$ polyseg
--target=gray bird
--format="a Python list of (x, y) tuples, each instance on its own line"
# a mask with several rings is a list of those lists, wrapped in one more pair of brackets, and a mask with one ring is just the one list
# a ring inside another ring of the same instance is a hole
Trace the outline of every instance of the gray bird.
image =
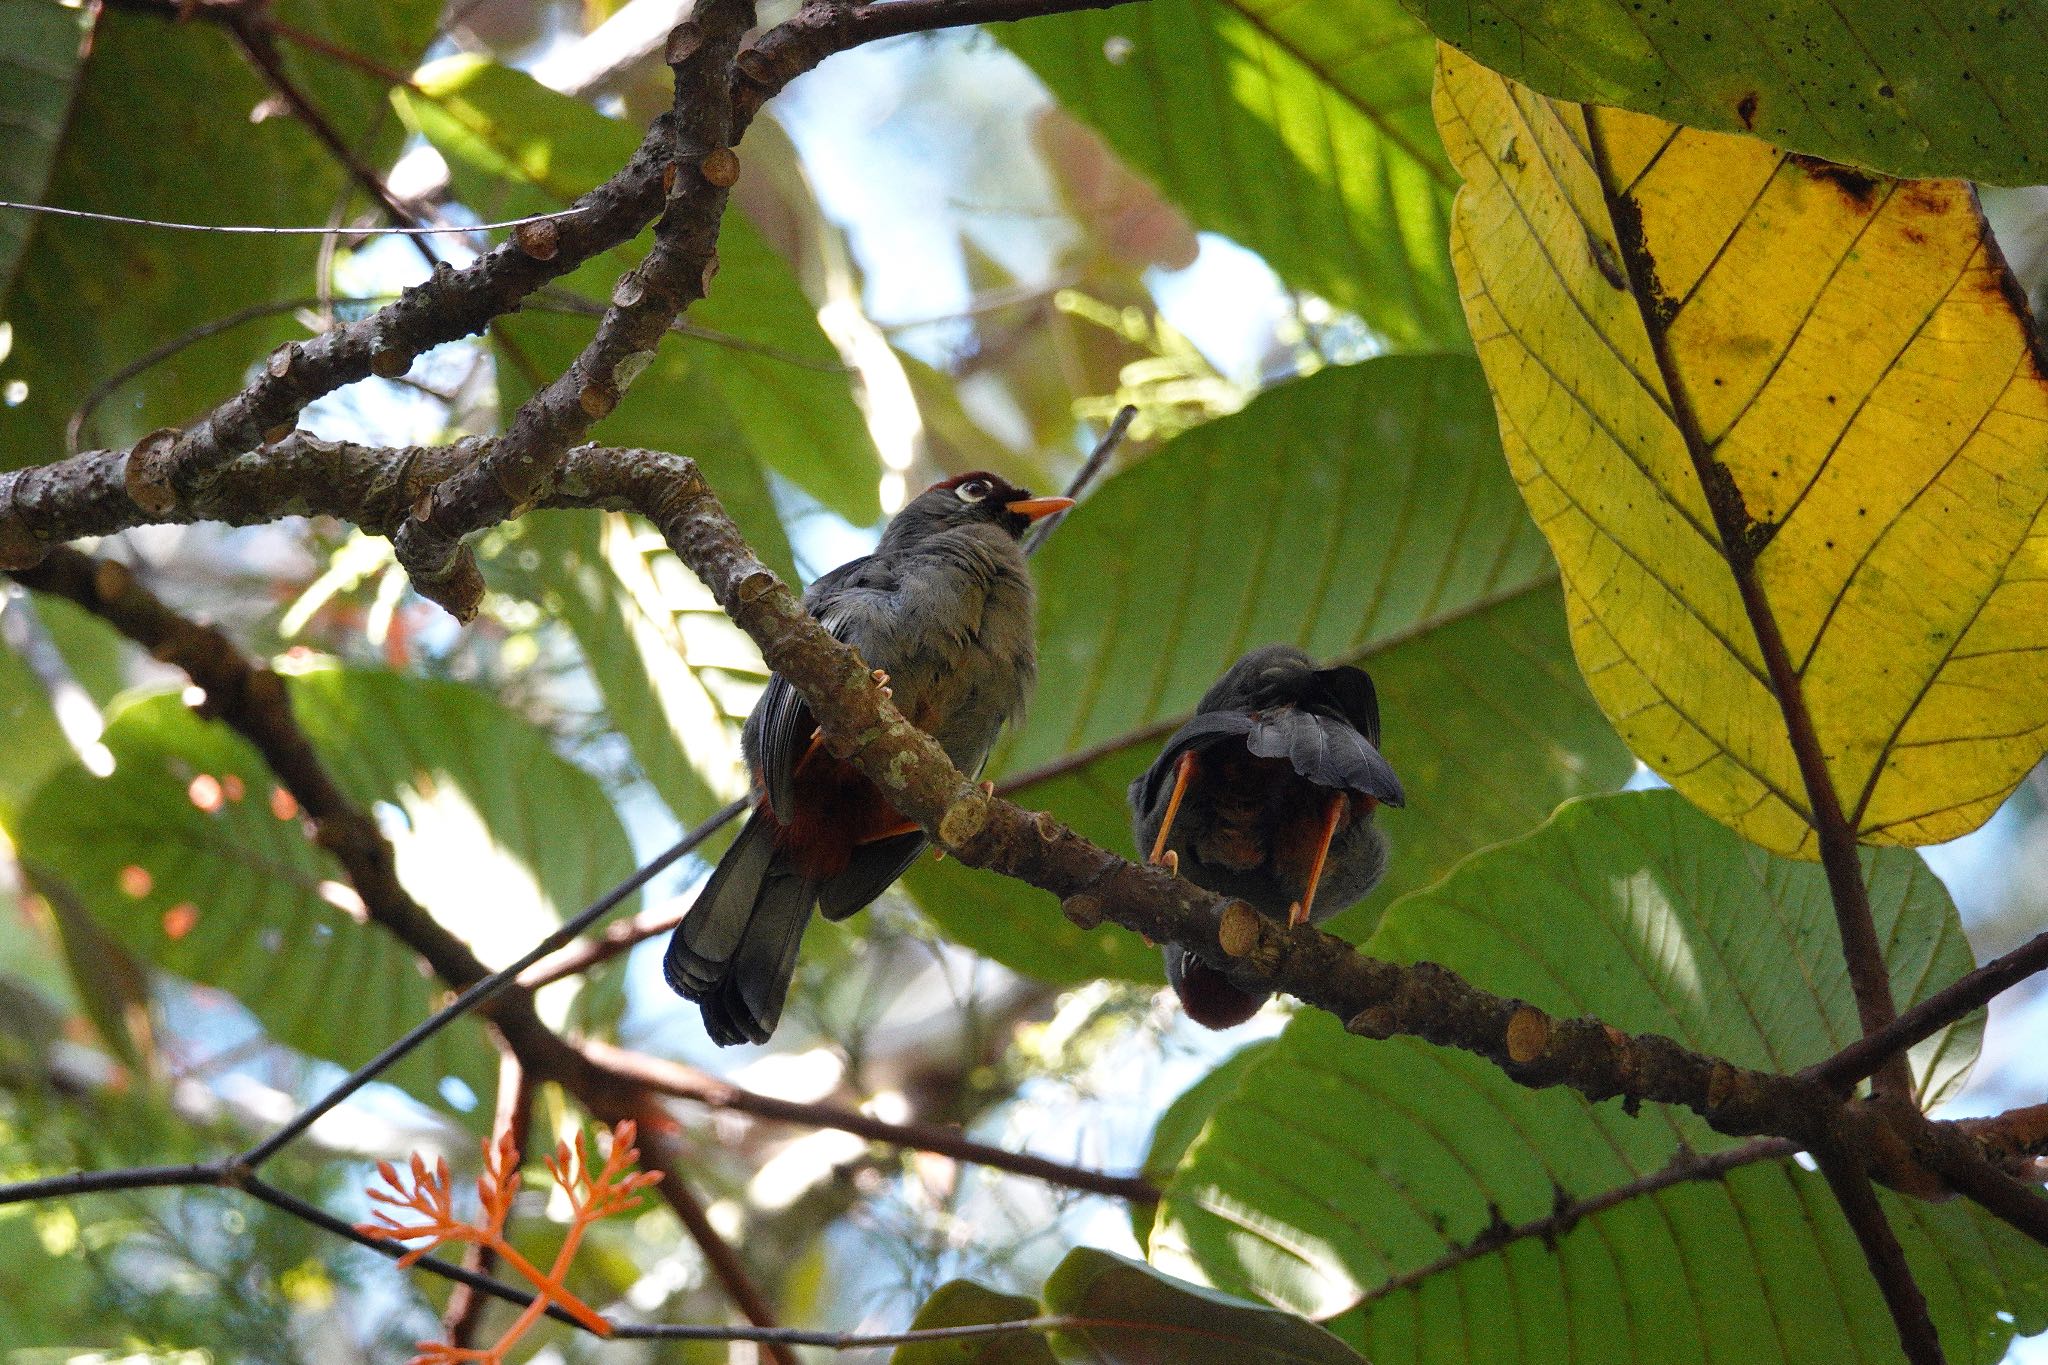
[[(1373, 817), (1379, 804), (1403, 805), (1402, 786), (1377, 747), (1381, 735), (1376, 692), (1368, 674), (1353, 666), (1322, 668), (1292, 646), (1270, 645), (1243, 655), (1202, 698), (1195, 717), (1173, 734), (1151, 766), (1129, 786), (1136, 845), (1206, 890), (1246, 902), (1270, 918), (1292, 924), (1319, 921), (1361, 900), (1384, 873), (1388, 846)], [(1180, 946), (1165, 947), (1166, 973), (1190, 1017), (1211, 1028), (1228, 1028), (1251, 1018), (1267, 997), (1239, 990), (1223, 975)]]
[[(779, 1019), (812, 907), (832, 921), (847, 918), (873, 901), (909, 867), (928, 843), (924, 834), (899, 814), (868, 779), (823, 746), (810, 710), (797, 690), (775, 674), (745, 724), (742, 747), (754, 782), (755, 809), (670, 940), (663, 967), (671, 988), (700, 1005), (707, 1032), (721, 1046), (768, 1040)], [(805, 608), (835, 637), (855, 647), (906, 718), (934, 737), (961, 771), (977, 775), (1003, 725), (1021, 713), (1035, 680), (1035, 601), (1019, 539), (1034, 520), (1072, 506), (1071, 498), (1034, 496), (990, 473), (976, 472), (939, 482), (910, 502), (889, 522), (876, 551), (819, 577), (804, 595)]]

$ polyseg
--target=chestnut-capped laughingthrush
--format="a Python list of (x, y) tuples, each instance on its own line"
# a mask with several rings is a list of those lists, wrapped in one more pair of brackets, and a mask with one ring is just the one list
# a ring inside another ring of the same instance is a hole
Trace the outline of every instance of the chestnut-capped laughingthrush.
[[(1376, 693), (1368, 674), (1354, 667), (1319, 668), (1297, 648), (1273, 644), (1243, 655), (1202, 698), (1194, 718), (1172, 735), (1153, 764), (1128, 788), (1138, 848), (1210, 892), (1245, 901), (1265, 916), (1291, 924), (1319, 921), (1359, 900), (1377, 883), (1385, 868), (1387, 845), (1373, 818), (1379, 804), (1403, 805), (1403, 789), (1379, 750), (1380, 728)], [(1230, 1028), (1256, 1014), (1266, 996), (1239, 991), (1224, 975), (1176, 944), (1164, 948), (1167, 976), (1191, 1018), (1211, 1028)]]
[[(810, 710), (798, 692), (776, 674), (746, 721), (742, 742), (756, 794), (753, 812), (670, 940), (663, 967), (671, 987), (700, 1006), (708, 1034), (719, 1045), (766, 1041), (779, 1020), (805, 928), (814, 905), (830, 920), (847, 918), (870, 903), (903, 873), (926, 846), (926, 836), (898, 813), (864, 775), (824, 747)], [(1040, 497), (980, 471), (939, 482), (910, 502), (888, 523), (875, 552), (822, 575), (806, 592), (803, 605), (835, 637), (855, 647), (906, 718), (933, 737), (962, 771), (977, 775), (1004, 723), (1021, 713), (1036, 678), (1035, 604), (1020, 538), (1033, 520), (1072, 505), (1070, 498)]]

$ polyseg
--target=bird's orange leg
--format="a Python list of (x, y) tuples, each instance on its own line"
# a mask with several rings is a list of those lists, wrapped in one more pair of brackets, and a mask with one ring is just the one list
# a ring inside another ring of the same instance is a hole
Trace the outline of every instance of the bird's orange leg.
[(1320, 838), (1307, 881), (1303, 900), (1290, 905), (1288, 926), (1295, 927), (1308, 923), (1318, 885), (1336, 829), (1347, 808), (1348, 798), (1346, 793), (1336, 792), (1331, 795), (1327, 804)]
[(1148, 861), (1154, 864), (1162, 864), (1177, 875), (1178, 855), (1165, 847), (1187, 787), (1193, 777), (1196, 765), (1196, 751), (1190, 750), (1179, 759), (1176, 766), (1176, 779), (1163, 820)]

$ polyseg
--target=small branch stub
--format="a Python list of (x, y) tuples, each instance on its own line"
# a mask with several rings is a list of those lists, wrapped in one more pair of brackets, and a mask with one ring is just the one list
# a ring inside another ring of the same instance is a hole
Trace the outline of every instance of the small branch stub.
[(1062, 911), (1073, 924), (1084, 930), (1097, 929), (1104, 921), (1104, 905), (1100, 898), (1082, 892), (1067, 898), (1062, 903)]
[(674, 27), (669, 34), (664, 49), (664, 62), (672, 67), (687, 60), (701, 48), (704, 39), (702, 29), (693, 21), (685, 20)]
[(1505, 1044), (1510, 1059), (1517, 1064), (1527, 1064), (1539, 1058), (1549, 1044), (1551, 1032), (1549, 1019), (1543, 1012), (1525, 1004), (1516, 1010), (1510, 1018), (1505, 1031)]
[(1243, 958), (1253, 953), (1259, 945), (1263, 924), (1257, 912), (1245, 902), (1233, 901), (1223, 910), (1218, 929), (1219, 943), (1225, 953), (1234, 958)]
[(131, 500), (151, 517), (163, 516), (176, 506), (177, 496), (170, 482), (173, 466), (171, 456), (179, 435), (175, 429), (163, 428), (149, 434), (137, 443), (129, 455), (124, 473), (124, 486)]
[(559, 252), (560, 239), (559, 228), (553, 219), (545, 219), (540, 221), (521, 224), (512, 231), (512, 241), (517, 248), (532, 259), (543, 261), (552, 260)]
[(699, 165), (700, 172), (708, 183), (719, 188), (728, 188), (735, 184), (740, 174), (740, 162), (733, 150), (727, 147), (718, 147), (705, 154)]
[(394, 379), (403, 376), (411, 367), (412, 357), (401, 349), (394, 347), (379, 347), (372, 352), (370, 366), (371, 372), (379, 378)]

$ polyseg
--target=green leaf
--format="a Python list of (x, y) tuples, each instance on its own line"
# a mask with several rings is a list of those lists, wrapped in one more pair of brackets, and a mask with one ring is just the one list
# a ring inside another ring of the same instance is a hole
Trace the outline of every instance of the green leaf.
[(1363, 1365), (1361, 1357), (1337, 1337), (1312, 1322), (1166, 1275), (1150, 1266), (1098, 1249), (1079, 1247), (1070, 1252), (1048, 1279), (1043, 1292), (1048, 1310), (1071, 1317), (1101, 1319), (1101, 1325), (1063, 1330), (1055, 1336), (1063, 1356), (1071, 1359), (1117, 1365)]
[[(1549, 1215), (1559, 1197), (1586, 1198), (1659, 1170), (1684, 1147), (1707, 1153), (1731, 1144), (1684, 1110), (1647, 1105), (1638, 1117), (1561, 1089), (1529, 1092), (1475, 1056), (1410, 1040), (1364, 1043), (1327, 1016), (1302, 1014), (1238, 1082), (1165, 1192), (1151, 1248), (1163, 1267), (1320, 1317), (1352, 1309), (1332, 1325), (1383, 1365), (1401, 1361), (1666, 1361), (1681, 1342), (1687, 1359), (1718, 1362), (1892, 1360), (1897, 1347), (1888, 1316), (1822, 1181), (1787, 1163), (1747, 1167), (1720, 1183), (1677, 1186), (1588, 1217), (1551, 1247), (1532, 1237), (1383, 1292), (1503, 1221), (1513, 1225)], [(1661, 790), (1571, 802), (1537, 833), (1472, 858), (1441, 883), (1396, 905), (1368, 947), (1385, 958), (1439, 962), (1485, 987), (1566, 1015), (1593, 1015), (1628, 1030), (1654, 1030), (1744, 1065), (1789, 1071), (1824, 1057), (1859, 1033), (1822, 870), (1769, 855)], [(1965, 1208), (1888, 1200), (1954, 1359), (1994, 1360), (2015, 1328), (1995, 1315), (2018, 1314), (2018, 1331), (2040, 1330), (2048, 1257)], [(1953, 905), (1916, 854), (1889, 849), (1863, 856), (1875, 915), (1901, 1002), (1923, 998), (1973, 965)], [(1954, 1089), (1975, 1053), (1980, 1023), (1973, 1021), (1915, 1050), (1914, 1070), (1928, 1099)]]
[(20, 809), (44, 777), (73, 756), (59, 723), (43, 684), (20, 651), (30, 643), (25, 631), (17, 634), (12, 617), (16, 610), (0, 589), (0, 733), (7, 735), (7, 761), (0, 765), (0, 830), (15, 830)]
[[(172, 221), (224, 225), (318, 225), (352, 189), (345, 174), (298, 118), (251, 119), (250, 112), (270, 94), (224, 26), (110, 9), (101, 16), (44, 200), (60, 206)], [(0, 408), (0, 468), (61, 457), (67, 418), (93, 387), (155, 346), (248, 307), (313, 295), (319, 240), (316, 236), (226, 236), (52, 219), (38, 225), (0, 312), (13, 331), (13, 352), (0, 362), (0, 383), (27, 385), (24, 401)], [(104, 443), (128, 443), (158, 426), (183, 424), (239, 387), (252, 360), (302, 329), (281, 312), (194, 345), (121, 386), (86, 436)], [(433, 29), (439, 0), (280, 0), (273, 13), (281, 23), (395, 67), (409, 68)], [(384, 112), (384, 84), (363, 72), (288, 42), (282, 50), (287, 69), (344, 140), (374, 164), (396, 152), (403, 131)]]
[(1261, 255), (1285, 281), (1359, 314), (1390, 343), (1405, 348), (1466, 345), (1446, 250), (1447, 210), (1456, 182), (1428, 116), (1433, 46), (1426, 31), (1391, 0), (1323, 0), (1309, 7), (1278, 0), (1157, 0), (1153, 4), (1041, 18), (999, 29), (1001, 39), (1024, 59), (1068, 109), (1095, 127), (1127, 162), (1151, 178), (1202, 227), (1228, 236)]
[[(1248, 647), (1290, 640), (1320, 659), (1364, 661), (1381, 689), (1386, 753), (1402, 776), (1411, 804), (1381, 814), (1395, 851), (1386, 886), (1334, 926), (1362, 937), (1394, 894), (1430, 882), (1471, 849), (1527, 831), (1567, 797), (1619, 786), (1632, 765), (1571, 666), (1551, 563), (1504, 467), (1477, 366), (1463, 356), (1386, 357), (1288, 384), (1172, 442), (1144, 464), (1113, 479), (1062, 527), (1033, 565), (1041, 589), (1040, 682), (1032, 714), (990, 765), (1015, 798), (1050, 811), (1108, 849), (1130, 849), (1124, 790), (1217, 676)], [(1160, 955), (1120, 928), (1075, 929), (1042, 894), (949, 863), (922, 863), (909, 875), (912, 894), (949, 936), (1036, 978), (1066, 984), (1101, 976), (1160, 981)]]
[[(721, 224), (717, 276), (706, 298), (691, 308), (686, 321), (728, 335), (730, 342), (671, 336), (597, 432), (608, 443), (643, 444), (693, 455), (737, 516), (759, 550), (782, 572), (787, 556), (762, 484), (746, 451), (858, 525), (877, 520), (880, 467), (844, 367), (792, 270), (736, 208)], [(639, 146), (640, 132), (517, 72), (471, 56), (437, 62), (420, 73), (420, 90), (394, 92), (400, 113), (447, 158), (458, 194), (476, 210), (498, 218), (561, 208), (617, 171)], [(595, 318), (546, 317), (532, 311), (494, 326), (502, 356), (509, 338), (546, 378), (559, 372), (594, 332)], [(645, 254), (645, 237), (587, 263), (560, 285), (595, 303), (607, 302), (619, 276)], [(507, 359), (521, 382), (507, 389), (523, 395), (533, 380), (515, 356)]]
[(538, 555), (528, 590), (549, 614), (572, 632), (601, 697), (607, 724), (628, 743), (641, 770), (679, 821), (692, 825), (745, 788), (746, 778), (739, 748), (739, 720), (727, 714), (716, 692), (706, 685), (706, 667), (737, 673), (760, 673), (758, 654), (712, 603), (708, 593), (663, 549), (649, 553), (660, 540), (644, 522), (616, 514), (541, 512), (524, 518), (512, 553)]
[(1646, 16), (1632, 0), (1585, 0), (1569, 5), (1527, 0), (1402, 0), (1439, 35), (1488, 66), (1554, 97), (1626, 108), (1702, 129), (1748, 133), (1788, 149), (1910, 177), (1954, 176), (2010, 186), (2048, 181), (2048, 107), (2039, 96), (2048, 8), (2038, 0), (1927, 0), (1914, 4), (1785, 5), (1773, 0), (1677, 0)]
[[(7, 131), (8, 156), (0, 159), (0, 198), (22, 203), (40, 203), (63, 135), (94, 14), (84, 6), (67, 8), (42, 0), (0, 0), (0, 127)], [(5, 298), (36, 218), (14, 211), (0, 211), (0, 298)]]
[[(1043, 1332), (1027, 1330), (1009, 1334), (945, 1341), (910, 1343), (897, 1347), (890, 1357), (891, 1365), (1055, 1365), (1055, 1358)], [(1020, 1320), (1041, 1315), (1037, 1301), (1025, 1296), (1001, 1293), (968, 1280), (955, 1280), (940, 1286), (922, 1306), (911, 1323), (912, 1329), (927, 1329)]]
[[(1233, 1096), (1242, 1077), (1274, 1044), (1274, 1039), (1265, 1039), (1247, 1045), (1230, 1054), (1172, 1101), (1156, 1121), (1140, 1174), (1157, 1186), (1165, 1186), (1179, 1167), (1188, 1150), (1219, 1108)], [(1133, 1203), (1130, 1208), (1134, 1234), (1142, 1246), (1149, 1241), (1157, 1206)]]
[[(111, 936), (157, 966), (234, 994), (280, 1042), (347, 1066), (359, 1064), (436, 1007), (441, 990), (418, 973), (416, 956), (385, 931), (367, 926), (333, 862), (313, 844), (256, 753), (226, 726), (197, 719), (176, 694), (155, 694), (118, 708), (104, 736), (116, 770), (103, 780), (69, 767), (42, 786), (23, 820), (23, 843), (68, 880)], [(294, 712), (347, 795), (378, 813), (394, 842), (406, 888), (489, 963), (506, 962), (634, 866), (626, 837), (595, 779), (556, 755), (542, 735), (472, 688), (375, 672), (319, 670), (288, 679)], [(465, 1020), (438, 1035), (386, 1077), (438, 1106), (441, 1077), (457, 1076), (479, 1097), (490, 1094), (495, 1061), (477, 1024)]]

